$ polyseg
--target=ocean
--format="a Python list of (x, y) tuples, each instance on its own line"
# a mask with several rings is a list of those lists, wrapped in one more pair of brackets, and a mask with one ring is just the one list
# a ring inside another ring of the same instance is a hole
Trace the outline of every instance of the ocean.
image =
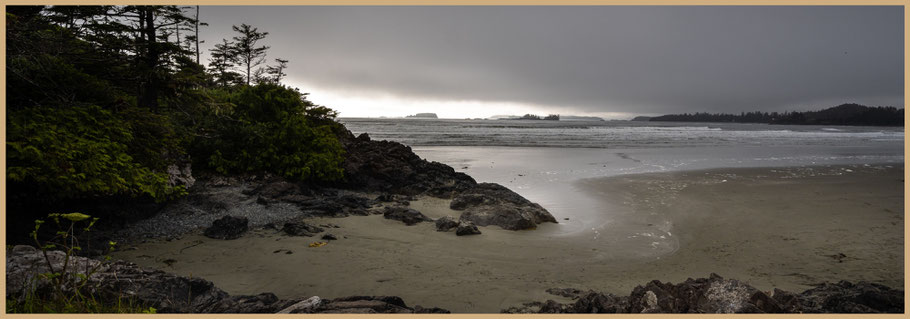
[(468, 174), (480, 182), (495, 182), (505, 186), (548, 209), (561, 222), (555, 234), (574, 234), (581, 231), (593, 233), (610, 222), (620, 205), (611, 206), (583, 191), (578, 183), (586, 180), (627, 174), (744, 167), (801, 167), (880, 164), (892, 166), (904, 166), (904, 129), (900, 127), (873, 127), (661, 122), (613, 121), (475, 120), (427, 119), (341, 118), (341, 122), (355, 134), (368, 133), (372, 139), (396, 141), (411, 146), (415, 153), (426, 159), (443, 163)]

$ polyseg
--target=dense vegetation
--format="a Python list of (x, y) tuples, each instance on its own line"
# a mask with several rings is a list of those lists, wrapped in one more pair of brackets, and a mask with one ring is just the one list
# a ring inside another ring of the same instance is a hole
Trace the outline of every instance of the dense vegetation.
[(268, 34), (246, 24), (233, 27), (236, 36), (216, 44), (206, 67), (200, 59), (198, 29), (207, 25), (197, 20), (199, 7), (150, 6), (7, 6), (7, 178), (11, 205), (8, 216), (44, 216), (68, 203), (105, 198), (164, 201), (185, 193), (185, 189), (169, 180), (168, 169), (192, 163), (193, 170), (223, 173), (268, 172), (301, 181), (321, 182), (342, 179), (343, 150), (336, 135), (335, 112), (306, 100), (306, 94), (281, 84), (289, 60), (277, 58), (274, 65), (264, 65), (269, 47), (261, 44)]
[(904, 126), (904, 109), (898, 109), (894, 107), (872, 107), (856, 104), (843, 104), (838, 106), (818, 111), (796, 112), (786, 112), (782, 113), (774, 112), (744, 112), (739, 115), (720, 113), (703, 113), (666, 115), (650, 118), (650, 121), (703, 122), (725, 122), (783, 124), (814, 125), (846, 125), (869, 126)]

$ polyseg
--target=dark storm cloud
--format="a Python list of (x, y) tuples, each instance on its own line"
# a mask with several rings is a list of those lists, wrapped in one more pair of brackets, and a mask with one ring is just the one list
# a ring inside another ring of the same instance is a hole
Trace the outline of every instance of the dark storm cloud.
[(230, 35), (230, 24), (248, 23), (269, 32), (270, 56), (291, 59), (290, 78), (325, 87), (363, 91), (381, 91), (407, 98), (458, 100), (504, 101), (573, 108), (581, 112), (664, 113), (690, 111), (723, 111), (808, 109), (832, 106), (825, 103), (857, 102), (869, 104), (903, 106), (903, 9), (899, 7), (202, 7), (202, 19), (211, 24), (204, 33), (210, 44)]

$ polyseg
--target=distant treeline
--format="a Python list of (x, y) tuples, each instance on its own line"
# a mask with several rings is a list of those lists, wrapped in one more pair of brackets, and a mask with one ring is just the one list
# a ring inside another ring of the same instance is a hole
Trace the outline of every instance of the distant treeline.
[(843, 125), (866, 126), (904, 126), (904, 110), (893, 107), (871, 107), (850, 103), (818, 111), (794, 112), (743, 112), (738, 115), (722, 113), (690, 113), (665, 115), (651, 118), (650, 121), (695, 122), (723, 122), (746, 123), (788, 124), (805, 125)]

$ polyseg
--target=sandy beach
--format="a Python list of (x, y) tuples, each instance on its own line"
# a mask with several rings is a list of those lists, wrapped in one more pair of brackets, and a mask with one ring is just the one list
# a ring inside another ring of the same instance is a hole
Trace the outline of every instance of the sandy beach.
[[(320, 237), (292, 237), (272, 229), (257, 229), (236, 240), (214, 240), (196, 233), (171, 241), (153, 241), (118, 251), (113, 257), (178, 274), (203, 277), (232, 294), (256, 294), (270, 291), (285, 299), (317, 295), (324, 298), (354, 295), (399, 295), (411, 305), (436, 306), (456, 312), (494, 312), (529, 301), (561, 298), (544, 292), (547, 288), (568, 287), (626, 294), (634, 287), (654, 279), (677, 282), (714, 273), (741, 280), (763, 290), (778, 288), (797, 292), (824, 281), (865, 280), (902, 289), (904, 249), (903, 166), (890, 164), (814, 167), (721, 169), (625, 175), (579, 181), (576, 188), (600, 204), (599, 218), (582, 231), (565, 232), (564, 216), (553, 213), (562, 224), (544, 224), (531, 231), (506, 231), (494, 226), (481, 228), (482, 235), (457, 237), (453, 233), (437, 232), (432, 222), (410, 226), (378, 215), (307, 219), (308, 224), (338, 225), (325, 231), (340, 238), (320, 247), (308, 247)], [(410, 205), (432, 218), (459, 214), (448, 208), (449, 200), (422, 197)]]

